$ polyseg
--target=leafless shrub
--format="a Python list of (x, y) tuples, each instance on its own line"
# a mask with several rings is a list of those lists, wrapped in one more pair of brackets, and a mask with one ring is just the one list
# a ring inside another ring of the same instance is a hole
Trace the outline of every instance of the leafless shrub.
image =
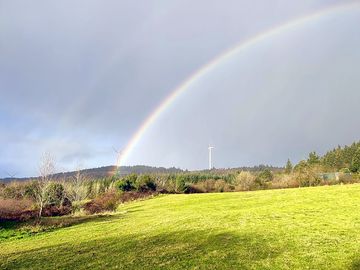
[(252, 189), (254, 185), (256, 177), (256, 176), (249, 172), (245, 171), (241, 171), (236, 177), (235, 182), (235, 190), (238, 191), (247, 191)]
[(86, 177), (82, 174), (80, 169), (78, 168), (75, 175), (69, 180), (63, 183), (63, 184), (65, 188), (66, 197), (72, 202), (79, 202), (87, 199), (89, 195), (89, 193), (87, 185), (87, 181)]
[(195, 184), (190, 184), (191, 188), (185, 193), (202, 193), (221, 192), (226, 192), (233, 191), (233, 187), (232, 186), (221, 179), (216, 180), (212, 179), (207, 179), (207, 180), (199, 182)]
[(34, 182), (36, 186), (34, 190), (34, 196), (38, 206), (39, 211), (38, 216), (40, 218), (42, 214), (43, 209), (47, 202), (48, 198), (47, 194), (47, 190), (51, 182), (52, 177), (55, 172), (55, 160), (53, 156), (49, 153), (48, 152), (44, 153), (41, 159), (39, 166), (39, 173), (40, 177)]
[(292, 174), (279, 174), (275, 175), (273, 180), (271, 184), (271, 188), (275, 189), (286, 188), (292, 188), (299, 187), (299, 183), (295, 175), (291, 173)]

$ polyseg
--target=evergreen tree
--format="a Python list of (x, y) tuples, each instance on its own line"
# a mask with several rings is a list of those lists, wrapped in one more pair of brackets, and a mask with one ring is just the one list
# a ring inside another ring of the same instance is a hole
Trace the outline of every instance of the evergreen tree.
[(360, 148), (359, 146), (355, 153), (352, 160), (351, 169), (352, 172), (360, 172)]
[(309, 156), (307, 161), (309, 165), (314, 165), (320, 163), (320, 157), (316, 154), (315, 150), (314, 152), (309, 153)]
[(285, 169), (285, 173), (290, 174), (292, 172), (293, 168), (293, 166), (290, 160), (291, 159), (288, 159)]

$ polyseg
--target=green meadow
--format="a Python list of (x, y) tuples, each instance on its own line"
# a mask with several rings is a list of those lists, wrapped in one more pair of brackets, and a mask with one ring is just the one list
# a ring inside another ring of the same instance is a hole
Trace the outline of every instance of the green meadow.
[(116, 213), (105, 216), (80, 219), (77, 223), (71, 226), (39, 232), (34, 234), (21, 232), (8, 225), (0, 229), (0, 269), (360, 269), (360, 184), (350, 185), (232, 193), (162, 195), (148, 200), (134, 202), (121, 205)]

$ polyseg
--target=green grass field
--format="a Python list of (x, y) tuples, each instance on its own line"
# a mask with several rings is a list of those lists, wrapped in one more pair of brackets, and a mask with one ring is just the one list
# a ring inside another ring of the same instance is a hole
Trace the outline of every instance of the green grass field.
[[(165, 195), (148, 200), (131, 203), (119, 207), (118, 213), (107, 217), (86, 219), (75, 225), (33, 235), (25, 234), (3, 237), (0, 241), (0, 269), (360, 269), (360, 185), (339, 186), (233, 193), (181, 195)], [(9, 229), (3, 229), (0, 233), (9, 235)]]

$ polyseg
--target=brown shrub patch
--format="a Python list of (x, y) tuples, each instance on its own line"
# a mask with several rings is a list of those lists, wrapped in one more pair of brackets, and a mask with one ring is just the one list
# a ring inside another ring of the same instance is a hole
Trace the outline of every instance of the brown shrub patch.
[(71, 214), (72, 210), (71, 206), (60, 206), (60, 207), (52, 205), (48, 205), (44, 207), (42, 214), (42, 216), (46, 217), (57, 216), (62, 216), (66, 215)]
[(0, 199), (0, 220), (12, 220), (21, 221), (30, 219), (36, 217), (37, 213), (36, 209), (34, 209), (32, 201), (27, 199)]
[(156, 192), (146, 192), (142, 193), (136, 192), (125, 192), (127, 193), (122, 193), (119, 200), (122, 203), (126, 202), (131, 201), (148, 198), (149, 197), (153, 196), (157, 194)]
[(87, 203), (83, 206), (84, 209), (86, 213), (91, 214), (99, 213), (107, 211), (115, 211), (119, 203), (120, 195), (118, 192), (111, 190), (113, 191), (106, 192)]

